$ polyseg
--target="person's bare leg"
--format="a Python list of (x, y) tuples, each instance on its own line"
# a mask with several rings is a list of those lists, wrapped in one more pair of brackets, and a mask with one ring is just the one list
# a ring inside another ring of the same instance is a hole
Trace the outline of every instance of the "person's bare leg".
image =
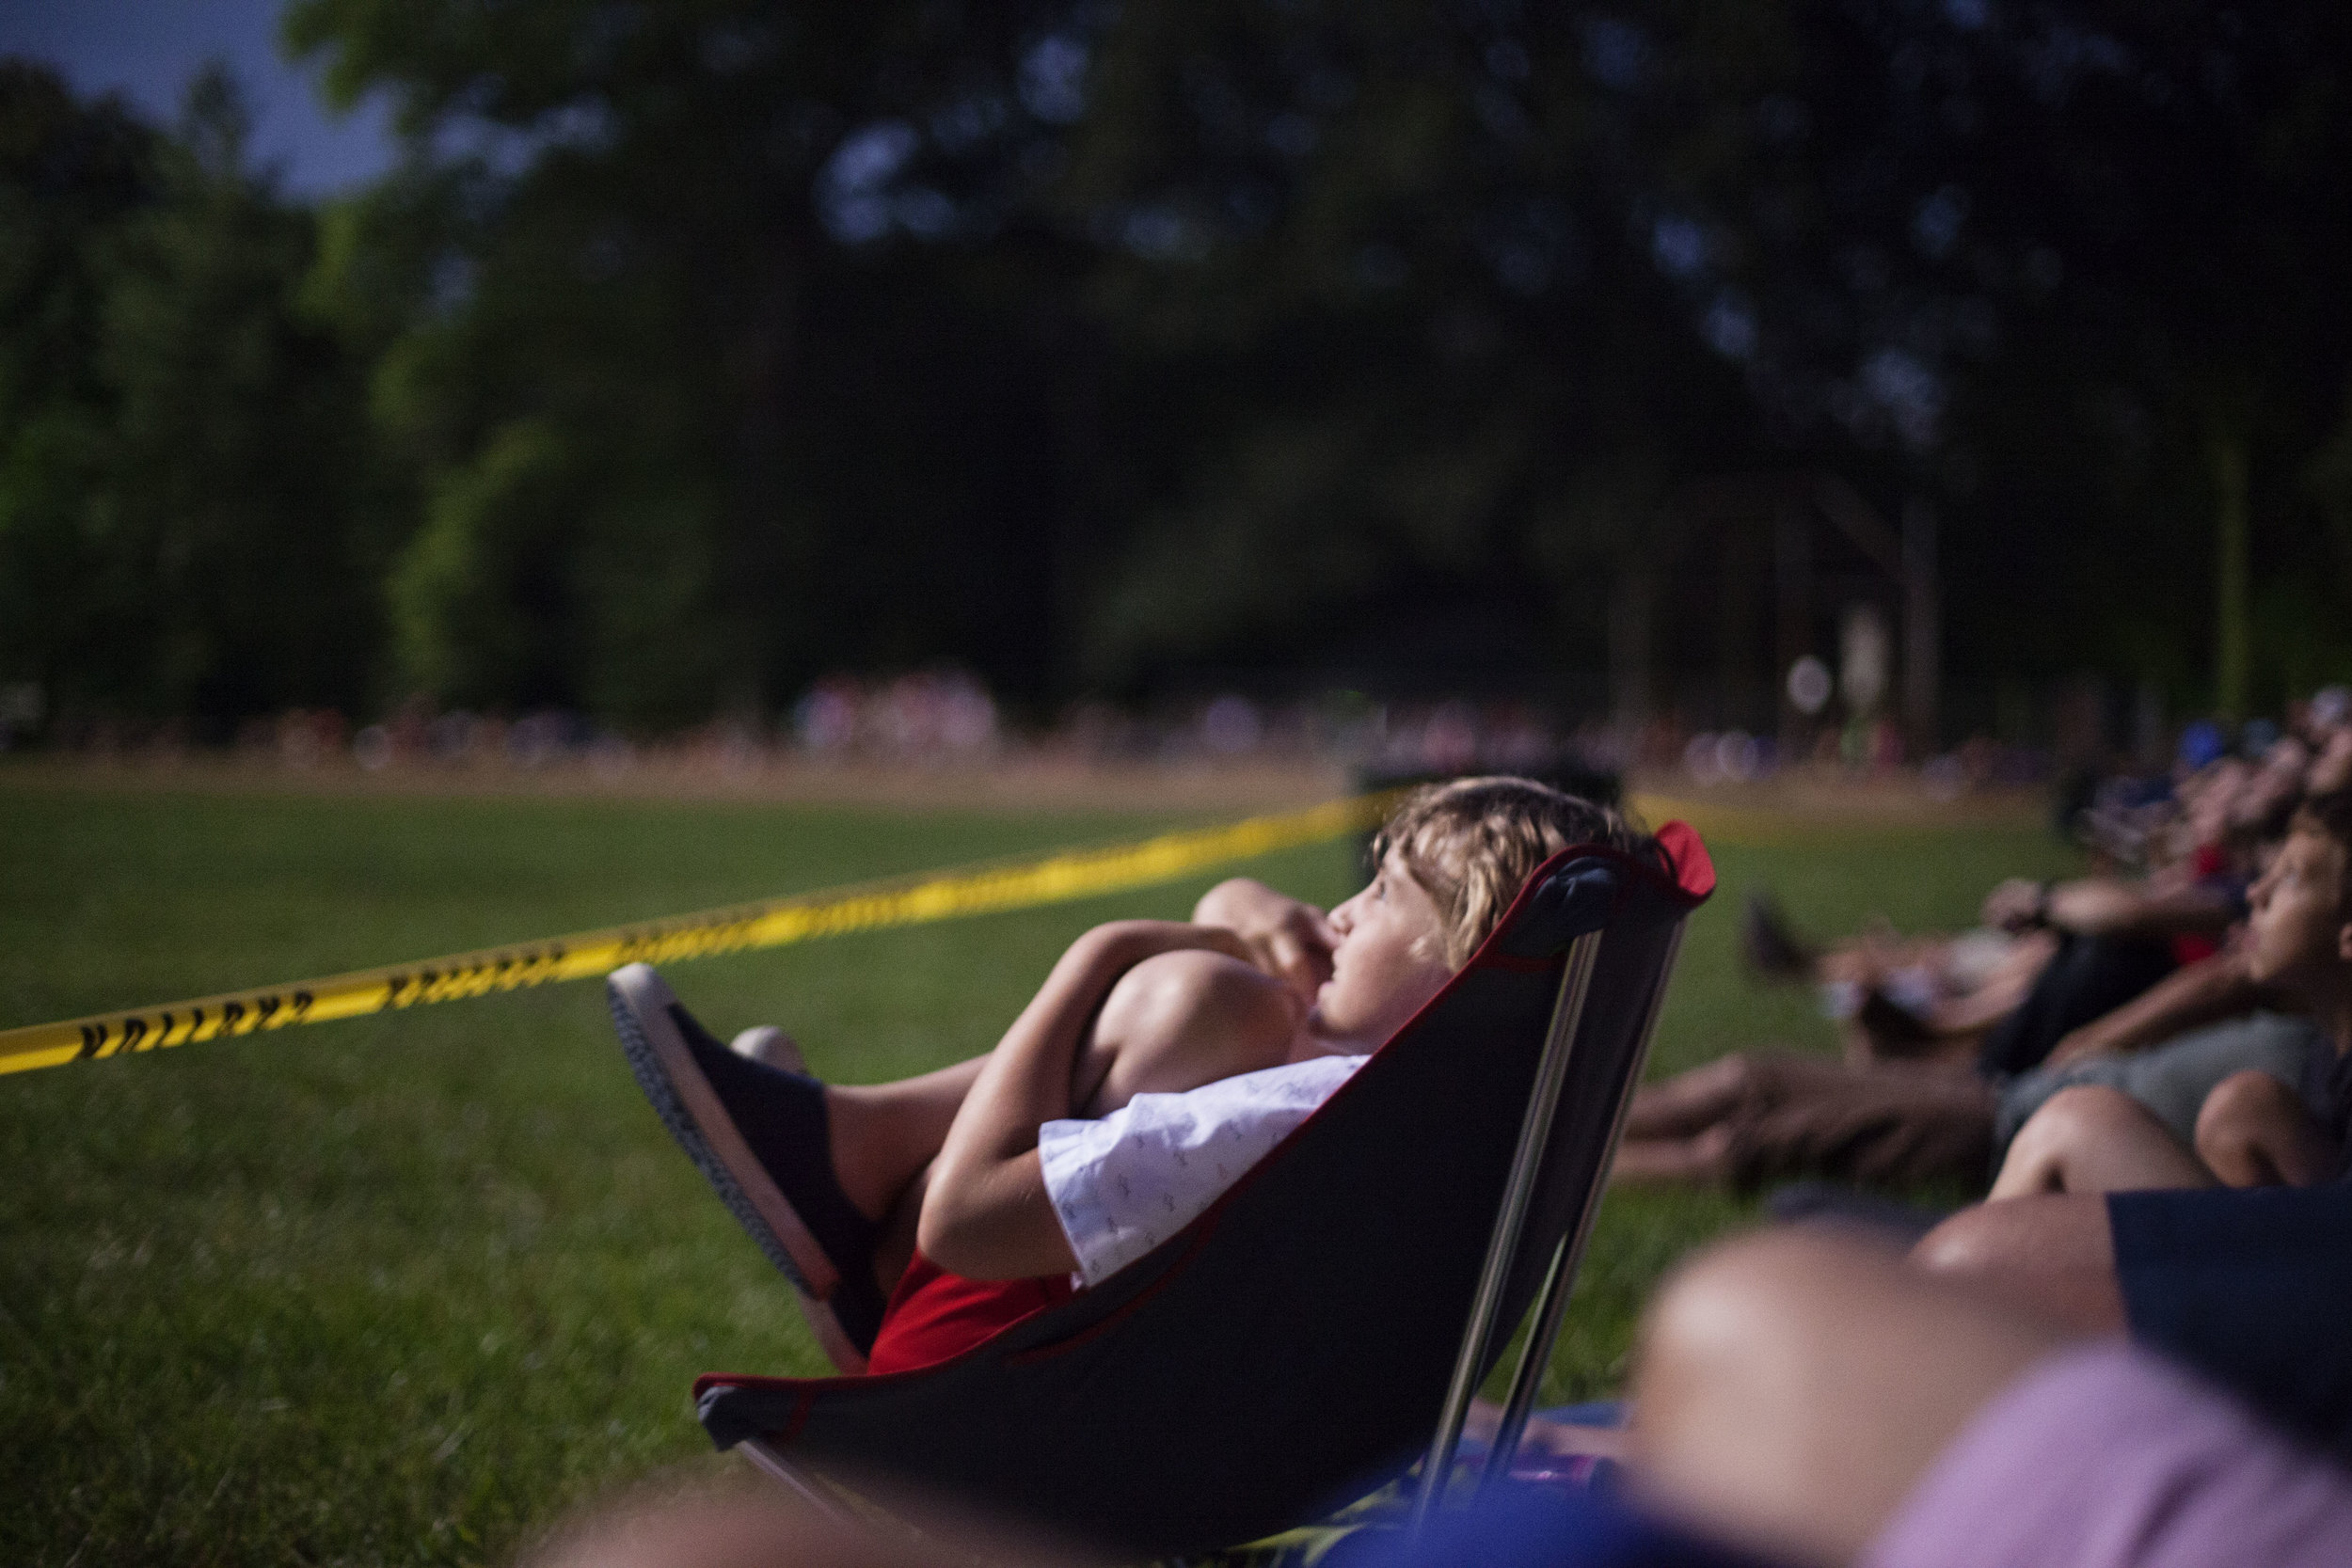
[(1625, 1140), (1678, 1139), (1698, 1133), (1720, 1122), (1752, 1094), (1756, 1068), (1746, 1053), (1733, 1053), (1656, 1083), (1639, 1086), (1628, 1110), (1624, 1131)]
[(929, 1162), (906, 1183), (882, 1223), (875, 1240), (872, 1265), (875, 1279), (886, 1302), (912, 1262), (917, 1247), (917, 1233), (923, 1202), (930, 1184), (934, 1163)]
[(2119, 1333), (2126, 1322), (2118, 1278), (2108, 1211), (2105, 1195), (2056, 1194), (1989, 1202), (1961, 1211), (1935, 1227), (1912, 1248), (1911, 1262), (1928, 1275), (1957, 1284), (1965, 1284), (2088, 1333)]
[(826, 1085), (826, 1105), (834, 1166), (845, 1196), (866, 1216), (882, 1221), (891, 1214), (908, 1186), (937, 1155), (956, 1114), (987, 1058), (983, 1055), (914, 1078), (870, 1085)]
[[(1984, 1036), (2023, 1004), (2057, 950), (2056, 939), (2044, 931), (2020, 938), (1982, 979), (1964, 992), (1945, 996), (1921, 1015), (1905, 1012), (1876, 993), (1847, 1025), (1846, 1050), (1848, 1060), (1859, 1063), (1878, 1061), (1957, 1065), (1972, 1062), (1980, 1051)], [(1939, 974), (1947, 972), (1947, 948), (1933, 958)]]
[(2152, 1113), (2126, 1094), (2105, 1085), (2080, 1085), (2061, 1090), (2035, 1113), (2014, 1137), (1989, 1196), (1997, 1200), (2042, 1193), (2101, 1193), (2135, 1189), (2211, 1186), (2215, 1177)]
[(1658, 1295), (1644, 1324), (1635, 1374), (1628, 1452), (1635, 1492), (1648, 1503), (1731, 1542), (1802, 1564), (1847, 1563), (1877, 1535), (1937, 1456), (1989, 1401), (2032, 1366), (2071, 1340), (2065, 1328), (1923, 1275), (1878, 1248), (1813, 1230), (1786, 1230), (1729, 1243), (1685, 1266)]
[(1193, 950), (1162, 954), (1136, 966), (1121, 976), (1107, 994), (1072, 1072), (1074, 1114), (1091, 1118), (1107, 1116), (1141, 1093), (1175, 1093), (1284, 1063), (1307, 1006), (1295, 990), (1252, 966), (1220, 953)]
[(2201, 1106), (2195, 1132), (2198, 1156), (2227, 1186), (2312, 1185), (2335, 1173), (2342, 1152), (2312, 1117), (2296, 1091), (2268, 1073), (2249, 1069), (2231, 1075), (2214, 1087)]
[(1719, 1124), (1685, 1137), (1625, 1138), (1619, 1145), (1609, 1174), (1610, 1182), (1636, 1185), (1676, 1185), (1718, 1188), (1729, 1186), (1733, 1177), (1733, 1131), (1728, 1124)]

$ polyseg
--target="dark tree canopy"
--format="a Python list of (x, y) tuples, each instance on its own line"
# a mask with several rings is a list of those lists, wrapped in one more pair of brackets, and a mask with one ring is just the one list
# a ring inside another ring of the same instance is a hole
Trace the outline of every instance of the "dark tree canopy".
[(0, 671), (96, 706), (230, 715), (289, 702), (565, 705), (628, 726), (776, 708), (821, 671), (960, 659), (1029, 703), (1218, 681), (1564, 688), (1637, 625), (1665, 670), (1723, 657), (1769, 543), (1671, 505), (1697, 479), (1836, 472), (1886, 512), (1923, 502), (1942, 517), (1947, 664), (1986, 679), (2096, 668), (2230, 707), (2352, 671), (2352, 323), (2338, 277), (2352, 228), (2352, 13), (2321, 0), (2233, 10), (2173, 0), (1630, 0), (1606, 7), (1462, 0), (783, 5), (739, 0), (293, 0), (284, 29), (343, 97), (389, 92), (409, 151), (378, 188), (308, 213), (243, 166), (231, 104), (214, 88), (166, 135), (19, 67), (0, 81), (7, 334), (0, 345)]

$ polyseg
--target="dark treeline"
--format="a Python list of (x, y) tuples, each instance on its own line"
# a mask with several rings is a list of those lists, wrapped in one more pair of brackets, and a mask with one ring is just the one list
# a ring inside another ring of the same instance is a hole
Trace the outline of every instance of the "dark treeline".
[(285, 34), (343, 96), (391, 95), (407, 153), (374, 189), (313, 209), (286, 199), (246, 156), (233, 87), (200, 81), (178, 127), (155, 130), (27, 65), (0, 66), (0, 677), (41, 684), (55, 712), (215, 720), (298, 704), (373, 713), (412, 691), (475, 707), (569, 706), (628, 727), (775, 709), (820, 672), (960, 659), (1033, 708), (1085, 692), (1136, 696), (1199, 680), (1502, 680), (1600, 669), (1631, 625), (1661, 665), (1717, 657), (1756, 540), (1697, 530), (1672, 499), (1707, 477), (1834, 471), (1887, 514), (1926, 503), (1941, 520), (1946, 667), (1978, 678), (2097, 669), (2236, 711), (2352, 670), (2352, 10), (2332, 0), (2228, 8), (2179, 0), (1629, 0), (1605, 8), (1489, 0), (1195, 0), (764, 5), (743, 0), (293, 0)]

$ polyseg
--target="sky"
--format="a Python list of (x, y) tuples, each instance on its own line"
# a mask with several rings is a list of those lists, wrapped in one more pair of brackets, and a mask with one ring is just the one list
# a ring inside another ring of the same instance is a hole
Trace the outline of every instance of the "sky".
[(369, 181), (390, 166), (396, 150), (387, 104), (372, 99), (342, 119), (332, 116), (315, 90), (316, 69), (288, 63), (278, 47), (277, 28), (281, 0), (0, 0), (0, 54), (26, 56), (51, 64), (84, 96), (118, 91), (142, 116), (166, 126), (175, 123), (188, 82), (210, 59), (223, 62), (243, 89), (254, 124), (251, 155), (258, 166), (278, 167), (282, 189), (305, 197), (328, 194)]

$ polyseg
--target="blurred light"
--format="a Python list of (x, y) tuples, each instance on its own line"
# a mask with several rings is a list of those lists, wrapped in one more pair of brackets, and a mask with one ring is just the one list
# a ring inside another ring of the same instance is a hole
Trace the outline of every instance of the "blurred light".
[(1582, 24), (1585, 64), (1591, 74), (1605, 86), (1621, 90), (1636, 87), (1645, 73), (1649, 55), (1649, 42), (1641, 29), (1622, 21), (1606, 17), (1587, 17)]
[(914, 186), (898, 195), (892, 209), (898, 224), (912, 234), (926, 240), (939, 240), (949, 234), (956, 226), (957, 211), (953, 203), (942, 193), (929, 186)]
[(834, 238), (847, 244), (865, 244), (881, 238), (891, 228), (895, 210), (882, 192), (918, 150), (921, 138), (913, 127), (899, 120), (882, 120), (846, 135), (819, 171), (814, 192), (820, 220)]
[(1672, 276), (1686, 277), (1695, 273), (1705, 262), (1708, 249), (1706, 237), (1700, 224), (1687, 218), (1670, 215), (1658, 218), (1653, 230), (1652, 251), (1658, 265)]
[(1935, 444), (1946, 400), (1942, 381), (1932, 369), (1908, 351), (1888, 347), (1868, 357), (1862, 368), (1862, 388), (1871, 401), (1887, 416), (1906, 447), (1920, 451)]
[(1752, 356), (1757, 347), (1758, 332), (1754, 316), (1744, 305), (1726, 293), (1718, 296), (1704, 319), (1702, 330), (1709, 345), (1726, 357), (1742, 360)]
[(1085, 76), (1089, 62), (1087, 45), (1064, 34), (1051, 34), (1035, 45), (1021, 63), (1019, 91), (1023, 103), (1035, 118), (1054, 123), (1069, 123), (1080, 118), (1085, 110)]
[(1958, 185), (1947, 184), (1922, 202), (1915, 214), (1912, 228), (1914, 243), (1922, 253), (1932, 259), (1942, 259), (1956, 242), (1970, 208), (1970, 198), (1965, 190)]
[(1809, 718), (1819, 715), (1829, 702), (1833, 688), (1831, 673), (1823, 660), (1812, 655), (1805, 655), (1793, 661), (1787, 679), (1787, 690), (1792, 704), (1803, 714)]

